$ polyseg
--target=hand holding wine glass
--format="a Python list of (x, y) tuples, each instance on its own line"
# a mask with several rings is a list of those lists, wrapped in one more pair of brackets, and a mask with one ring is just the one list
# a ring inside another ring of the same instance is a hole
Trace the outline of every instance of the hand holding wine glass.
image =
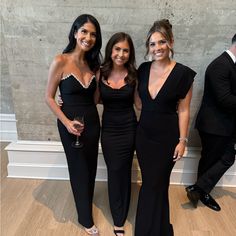
[[(74, 117), (73, 121), (77, 121), (74, 124), (74, 126), (77, 130), (78, 132), (82, 133), (84, 128), (84, 116), (77, 116), (75, 117)], [(75, 140), (72, 144), (72, 147), (77, 148), (81, 148), (83, 147), (83, 143), (79, 140), (79, 135), (76, 135), (76, 142)]]

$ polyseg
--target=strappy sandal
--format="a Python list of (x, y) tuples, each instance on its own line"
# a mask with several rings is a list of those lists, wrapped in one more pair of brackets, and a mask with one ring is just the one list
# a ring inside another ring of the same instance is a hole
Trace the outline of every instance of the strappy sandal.
[(85, 231), (88, 235), (99, 236), (99, 232), (97, 227), (95, 226), (93, 226), (93, 227), (89, 229), (85, 228), (84, 229)]
[(124, 230), (113, 230), (114, 234), (117, 236), (119, 235), (117, 234), (123, 234), (124, 236), (125, 232)]

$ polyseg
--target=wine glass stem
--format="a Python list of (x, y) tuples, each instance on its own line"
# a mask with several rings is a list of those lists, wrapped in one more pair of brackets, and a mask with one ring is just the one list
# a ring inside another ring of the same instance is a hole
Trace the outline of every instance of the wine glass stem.
[(80, 144), (79, 140), (79, 136), (77, 134), (76, 139), (76, 145), (79, 145)]

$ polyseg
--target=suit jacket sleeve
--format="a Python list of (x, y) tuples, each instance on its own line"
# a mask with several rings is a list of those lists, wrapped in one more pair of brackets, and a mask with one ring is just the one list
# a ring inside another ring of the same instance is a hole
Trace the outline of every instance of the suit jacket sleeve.
[(210, 87), (211, 85), (212, 90), (215, 95), (216, 101), (219, 105), (221, 107), (226, 110), (230, 112), (236, 112), (236, 94), (233, 93), (232, 82), (233, 78), (235, 81), (236, 79), (231, 77), (236, 75), (232, 75), (232, 69), (230, 68), (230, 64), (229, 66), (218, 62), (219, 63), (214, 63), (209, 70), (207, 74), (209, 81)]

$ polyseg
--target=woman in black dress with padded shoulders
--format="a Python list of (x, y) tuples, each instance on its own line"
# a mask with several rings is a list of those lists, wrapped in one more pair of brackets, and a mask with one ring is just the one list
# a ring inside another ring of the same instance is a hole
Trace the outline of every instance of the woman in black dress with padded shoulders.
[(142, 184), (139, 195), (138, 205), (135, 226), (135, 236), (170, 236), (174, 235), (173, 228), (170, 223), (169, 214), (169, 205), (168, 192), (170, 175), (175, 162), (183, 156), (187, 139), (192, 88), (193, 79), (196, 73), (188, 67), (174, 61), (169, 57), (169, 53), (173, 55), (173, 40), (172, 27), (168, 20), (163, 19), (154, 23), (149, 32), (146, 43), (147, 52), (152, 58), (152, 62), (146, 62), (140, 65), (138, 72), (138, 92), (142, 102), (142, 110), (137, 130), (136, 141), (136, 151), (142, 175)]

